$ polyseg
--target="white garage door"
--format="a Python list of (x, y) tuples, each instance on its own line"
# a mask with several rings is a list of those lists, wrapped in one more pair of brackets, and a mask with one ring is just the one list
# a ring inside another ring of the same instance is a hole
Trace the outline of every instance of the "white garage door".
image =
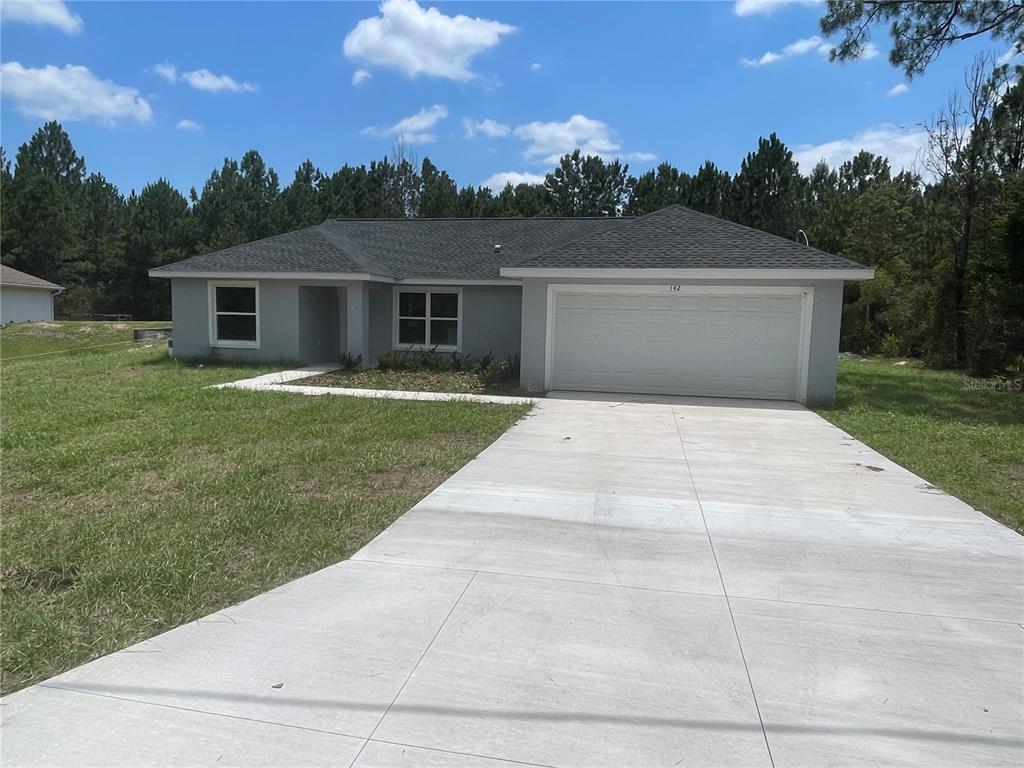
[(552, 389), (721, 396), (782, 399), (798, 399), (803, 293), (796, 289), (777, 289), (771, 293), (750, 289), (718, 289), (661, 286), (635, 289), (562, 289), (555, 291), (550, 356)]

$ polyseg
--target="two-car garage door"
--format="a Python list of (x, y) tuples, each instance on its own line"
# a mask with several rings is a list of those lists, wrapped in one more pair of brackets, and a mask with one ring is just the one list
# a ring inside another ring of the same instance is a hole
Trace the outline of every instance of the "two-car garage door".
[(654, 286), (631, 289), (563, 288), (552, 293), (552, 325), (549, 340), (549, 387), (555, 389), (785, 399), (799, 399), (804, 292), (798, 289), (691, 288), (675, 286)]

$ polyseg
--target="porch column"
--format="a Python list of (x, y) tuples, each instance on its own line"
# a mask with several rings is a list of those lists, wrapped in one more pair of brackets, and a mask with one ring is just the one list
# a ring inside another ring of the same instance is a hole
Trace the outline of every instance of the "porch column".
[(346, 290), (346, 308), (347, 352), (352, 355), (362, 355), (362, 361), (360, 367), (364, 368), (370, 366), (369, 343), (369, 293), (367, 283), (363, 282), (347, 283)]

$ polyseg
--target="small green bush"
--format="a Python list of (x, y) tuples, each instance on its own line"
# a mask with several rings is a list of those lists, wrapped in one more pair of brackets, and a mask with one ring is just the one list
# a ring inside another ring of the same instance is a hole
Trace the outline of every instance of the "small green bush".
[(362, 362), (362, 355), (360, 354), (353, 355), (349, 353), (344, 353), (340, 359), (340, 363), (343, 369), (350, 371), (358, 369)]
[(514, 355), (505, 360), (492, 360), (480, 373), (482, 379), (489, 384), (494, 384), (518, 380), (520, 371), (520, 363), (518, 355)]
[(391, 350), (380, 355), (377, 360), (377, 368), (381, 370), (400, 371), (410, 371), (417, 370), (417, 364), (410, 353), (395, 350)]
[(895, 334), (889, 333), (882, 338), (880, 345), (880, 352), (883, 356), (890, 357), (900, 357), (902, 353), (902, 346), (898, 337)]
[(377, 360), (377, 368), (381, 370), (414, 372), (419, 371), (442, 372), (461, 372), (477, 374), (487, 383), (497, 383), (518, 380), (520, 367), (519, 356), (515, 354), (504, 360), (499, 360), (490, 352), (479, 358), (469, 354), (463, 355), (456, 352), (450, 353), (442, 353), (434, 348), (420, 352), (392, 350), (381, 354)]

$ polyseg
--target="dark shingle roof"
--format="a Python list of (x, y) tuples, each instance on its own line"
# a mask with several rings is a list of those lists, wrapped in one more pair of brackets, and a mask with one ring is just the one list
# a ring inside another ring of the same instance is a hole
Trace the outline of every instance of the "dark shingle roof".
[(502, 267), (599, 268), (805, 268), (852, 269), (862, 265), (762, 232), (675, 205), (639, 218), (415, 219), (334, 219), (315, 226), (187, 259), (152, 270), (153, 274), (170, 276), (184, 272), (363, 273), (400, 279), (487, 280), (499, 278)]
[[(494, 279), (500, 277), (499, 270), (526, 257), (569, 242), (581, 236), (598, 235), (617, 226), (622, 220), (605, 218), (530, 218), (526, 219), (428, 219), (406, 220), (331, 220), (322, 225), (325, 230), (342, 235), (364, 256), (368, 256), (385, 270), (384, 274), (402, 278), (435, 279)], [(494, 249), (500, 243), (500, 252)]]
[(0, 284), (23, 287), (42, 288), (53, 290), (59, 289), (62, 287), (54, 283), (15, 269), (6, 265), (0, 265)]
[(621, 223), (623, 219), (603, 218), (440, 219), (333, 219), (320, 225), (198, 256), (154, 269), (153, 273), (171, 275), (178, 272), (251, 272), (366, 273), (388, 277), (411, 279), (498, 279), (500, 268), (578, 237), (608, 231)]
[(196, 272), (329, 272), (358, 273), (364, 271), (362, 265), (343, 253), (321, 232), (318, 226), (291, 232), (193, 257), (153, 269), (153, 273)]
[(518, 262), (515, 267), (533, 268), (746, 269), (863, 269), (864, 265), (768, 233), (677, 205), (673, 205), (641, 217), (624, 221), (611, 231), (579, 238)]

